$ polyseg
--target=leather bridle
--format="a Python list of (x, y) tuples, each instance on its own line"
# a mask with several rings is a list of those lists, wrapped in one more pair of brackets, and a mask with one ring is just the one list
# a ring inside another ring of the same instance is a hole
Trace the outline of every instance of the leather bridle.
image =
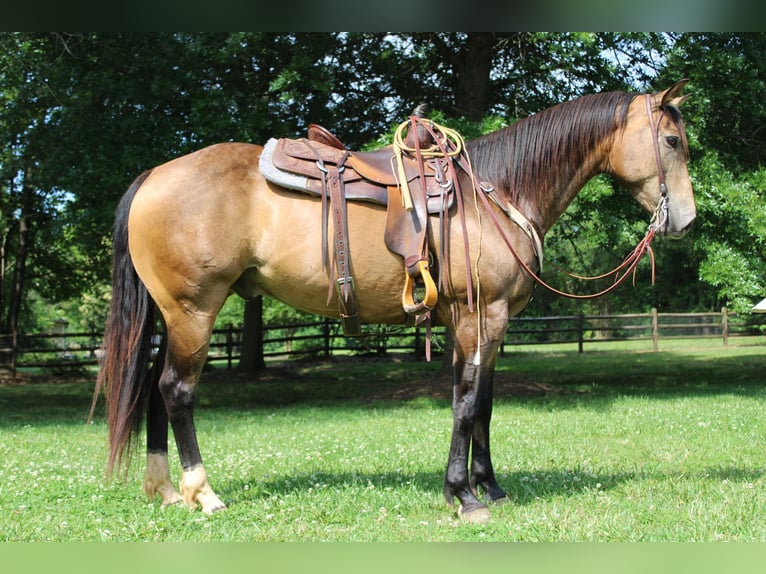
[[(656, 122), (652, 110), (652, 95), (645, 94), (647, 112), (650, 125), (657, 164), (660, 192), (660, 199), (654, 211), (646, 234), (634, 249), (619, 266), (609, 272), (593, 277), (587, 277), (566, 273), (579, 280), (596, 280), (614, 276), (614, 281), (611, 285), (596, 293), (581, 295), (564, 292), (553, 287), (547, 283), (522, 259), (505, 233), (502, 229), (498, 220), (486, 197), (486, 190), (480, 185), (476, 186), (483, 191), (478, 193), (491, 216), (503, 240), (521, 267), (539, 284), (556, 294), (573, 299), (593, 299), (611, 292), (624, 282), (631, 273), (634, 277), (638, 264), (645, 254), (649, 253), (652, 271), (652, 285), (655, 281), (655, 271), (654, 256), (651, 247), (651, 242), (656, 234), (665, 230), (669, 220), (668, 207), (668, 195), (664, 170), (662, 164), (659, 143), (659, 129), (662, 117), (665, 112), (660, 107), (660, 114)], [(529, 226), (520, 225), (516, 219), (511, 219), (516, 223), (529, 235)], [(537, 254), (539, 268), (541, 267), (542, 253)]]
[(654, 148), (656, 161), (658, 169), (658, 175), (660, 194), (660, 198), (649, 226), (654, 226), (663, 231), (668, 223), (668, 192), (665, 179), (665, 173), (662, 165), (659, 138), (659, 130), (664, 110), (660, 106), (660, 114), (655, 123), (652, 111), (652, 95), (645, 94), (646, 109), (653, 135), (652, 139)]

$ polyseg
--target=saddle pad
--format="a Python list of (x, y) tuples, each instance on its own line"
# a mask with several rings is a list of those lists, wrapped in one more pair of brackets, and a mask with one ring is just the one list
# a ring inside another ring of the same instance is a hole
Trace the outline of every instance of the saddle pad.
[[(281, 169), (274, 162), (274, 152), (280, 141), (272, 137), (265, 145), (259, 160), (259, 168), (264, 178), (273, 183), (282, 187), (316, 196), (321, 196), (327, 192), (323, 188), (320, 180)], [(386, 206), (388, 201), (388, 192), (384, 186), (373, 185), (361, 180), (360, 176), (356, 175), (351, 182), (347, 181), (345, 188), (345, 195), (347, 200), (358, 201), (366, 201), (381, 205)]]
[(259, 159), (259, 170), (266, 180), (286, 188), (293, 190), (305, 192), (309, 192), (308, 179), (307, 177), (282, 170), (275, 166), (273, 162), (273, 158), (274, 150), (278, 142), (276, 138), (271, 138), (266, 143)]

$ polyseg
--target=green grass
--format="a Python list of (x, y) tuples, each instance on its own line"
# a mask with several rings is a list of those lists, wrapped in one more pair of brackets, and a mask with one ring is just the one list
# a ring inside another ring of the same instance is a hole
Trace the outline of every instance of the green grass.
[[(395, 360), (297, 364), (273, 368), (259, 379), (226, 372), (207, 373), (200, 388), (196, 416), (200, 445), (214, 487), (229, 509), (210, 517), (180, 506), (164, 508), (142, 495), (143, 454), (138, 453), (125, 481), (104, 482), (106, 428), (102, 419), (84, 425), (93, 385), (86, 381), (54, 381), (0, 386), (0, 540), (9, 541), (300, 541), (766, 541), (765, 433), (766, 347), (760, 339), (729, 346), (684, 343), (657, 353), (605, 345), (581, 355), (566, 347), (512, 348), (499, 360), (492, 436), (495, 471), (513, 502), (491, 508), (493, 522), (481, 526), (463, 524), (445, 505), (441, 492), (451, 427), (448, 380), (438, 374), (440, 364)], [(171, 464), (177, 469), (177, 456), (171, 452)]]

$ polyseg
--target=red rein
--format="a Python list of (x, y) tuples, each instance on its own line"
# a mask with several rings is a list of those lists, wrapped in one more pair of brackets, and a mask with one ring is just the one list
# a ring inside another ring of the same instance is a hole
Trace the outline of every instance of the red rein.
[[(654, 255), (651, 247), (651, 243), (657, 231), (665, 223), (651, 224), (645, 236), (619, 266), (607, 273), (593, 277), (584, 277), (570, 274), (570, 276), (584, 280), (596, 280), (616, 275), (615, 281), (608, 287), (596, 293), (583, 295), (573, 294), (561, 291), (548, 284), (536, 273), (527, 264), (519, 255), (510, 240), (502, 229), (495, 213), (484, 193), (478, 193), (489, 213), (503, 240), (521, 267), (539, 284), (556, 294), (573, 299), (590, 299), (599, 297), (608, 293), (615, 289), (625, 281), (631, 274), (635, 275), (638, 264), (647, 251), (650, 256), (652, 271), (652, 285), (655, 280), (655, 264)], [(666, 201), (664, 195), (658, 206), (658, 212), (664, 212), (663, 206)]]

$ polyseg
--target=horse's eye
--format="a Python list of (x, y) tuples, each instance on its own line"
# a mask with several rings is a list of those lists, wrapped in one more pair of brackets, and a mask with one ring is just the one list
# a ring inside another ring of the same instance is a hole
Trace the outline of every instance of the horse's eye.
[(668, 136), (665, 138), (667, 143), (671, 148), (676, 149), (677, 147), (679, 142), (679, 138), (676, 136)]

